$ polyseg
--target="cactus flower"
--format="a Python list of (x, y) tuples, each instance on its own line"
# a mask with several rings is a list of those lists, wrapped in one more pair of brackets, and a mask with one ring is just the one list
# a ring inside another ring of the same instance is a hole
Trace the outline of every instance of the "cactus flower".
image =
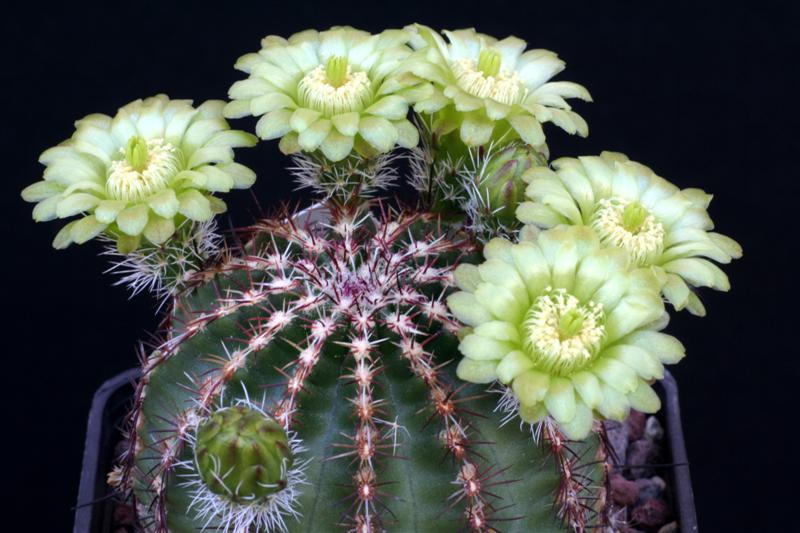
[(398, 66), (412, 51), (407, 45), (409, 34), (401, 30), (388, 30), (375, 35), (348, 27), (335, 27), (325, 31), (309, 30), (292, 35), (288, 40), (277, 36), (263, 38), (260, 52), (243, 55), (236, 64), (236, 68), (249, 74), (249, 78), (236, 82), (228, 92), (232, 101), (225, 108), (226, 117), (235, 118), (250, 115), (260, 117), (256, 127), (256, 134), (264, 140), (280, 138), (280, 149), (287, 154), (301, 152), (313, 153), (319, 151), (330, 161), (340, 161), (353, 152), (369, 157), (392, 150), (395, 146), (412, 147), (418, 143), (418, 131), (407, 119), (408, 105), (405, 93), (408, 89), (394, 74)]
[(693, 314), (704, 315), (706, 310), (691, 287), (708, 287), (723, 291), (729, 290), (730, 286), (727, 275), (710, 260), (725, 264), (742, 255), (741, 247), (733, 239), (712, 231), (714, 225), (707, 212), (712, 196), (699, 189), (680, 189), (654, 173), (650, 168), (632, 161), (622, 154), (604, 152), (598, 157), (561, 158), (553, 163), (554, 170), (544, 167), (533, 168), (525, 177), (530, 182), (525, 192), (529, 200), (518, 207), (517, 216), (523, 222), (545, 228), (562, 224), (585, 225), (594, 228), (604, 245), (627, 249), (637, 266), (651, 267), (663, 284), (662, 290), (666, 299), (678, 310), (686, 308)]
[(92, 114), (76, 122), (76, 129), (70, 139), (44, 152), (39, 159), (46, 167), (43, 180), (30, 185), (21, 192), (24, 200), (37, 203), (32, 216), (38, 222), (81, 215), (79, 219), (66, 224), (52, 242), (58, 250), (74, 243), (83, 243), (103, 233), (114, 239), (120, 252), (128, 253), (140, 247), (143, 239), (156, 246), (165, 243), (185, 220), (203, 222), (226, 209), (225, 203), (212, 194), (252, 186), (256, 175), (245, 166), (234, 162), (233, 147), (254, 146), (256, 137), (241, 131), (231, 130), (222, 116), (223, 102), (210, 100), (195, 108), (189, 100), (171, 100), (164, 94), (134, 101), (122, 107), (114, 117), (101, 114)]
[(571, 134), (588, 135), (588, 125), (572, 108), (565, 99), (574, 98), (591, 101), (590, 93), (581, 85), (566, 81), (548, 82), (552, 77), (565, 68), (565, 63), (553, 52), (539, 49), (525, 51), (527, 42), (512, 36), (499, 40), (470, 29), (443, 32), (448, 41), (431, 29), (420, 24), (408, 27), (415, 35), (410, 44), (417, 50), (405, 63), (402, 69), (430, 82), (430, 92), (417, 91), (414, 109), (422, 114), (434, 114), (433, 130), (441, 136), (458, 129), (462, 141), (468, 146), (480, 146), (503, 137), (508, 140), (519, 137), (532, 146), (541, 147), (546, 143), (541, 123), (552, 122)]
[(663, 376), (663, 364), (678, 362), (685, 353), (677, 339), (657, 331), (665, 325), (665, 312), (656, 277), (646, 269), (629, 269), (629, 253), (623, 249), (602, 247), (600, 239), (591, 228), (563, 226), (539, 233), (535, 239), (513, 243), (504, 239), (491, 240), (484, 248), (485, 262), (479, 265), (462, 264), (455, 271), (456, 282), (462, 290), (451, 295), (447, 302), (454, 315), (467, 326), (458, 348), (463, 355), (457, 371), (460, 378), (470, 382), (487, 383), (497, 380), (510, 387), (519, 404), (519, 413), (523, 421), (534, 423), (551, 416), (571, 439), (581, 439), (587, 436), (597, 413), (603, 417), (618, 420), (625, 419), (631, 407), (651, 414), (659, 409), (661, 403), (649, 383)]

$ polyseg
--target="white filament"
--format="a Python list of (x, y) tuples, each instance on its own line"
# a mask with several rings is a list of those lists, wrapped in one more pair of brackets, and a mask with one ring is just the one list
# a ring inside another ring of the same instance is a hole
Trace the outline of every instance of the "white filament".
[(177, 150), (161, 138), (147, 140), (148, 155), (145, 165), (141, 171), (137, 171), (125, 157), (125, 148), (119, 148), (123, 158), (111, 162), (109, 175), (106, 184), (107, 193), (115, 200), (134, 201), (143, 199), (167, 187), (170, 181), (179, 170), (180, 164)]
[(521, 102), (527, 94), (527, 90), (516, 72), (503, 69), (495, 76), (487, 76), (477, 68), (476, 61), (469, 59), (459, 59), (452, 64), (452, 70), (459, 87), (470, 95), (481, 98), (488, 98), (506, 105), (512, 105)]
[[(552, 289), (548, 287), (543, 294), (535, 300), (524, 323), (524, 328), (526, 335), (525, 344), (532, 357), (553, 370), (567, 370), (588, 361), (594, 354), (605, 334), (603, 305), (592, 301), (583, 304), (574, 296), (561, 289)], [(570, 313), (581, 322), (576, 331), (564, 332), (561, 326), (561, 318)]]
[(591, 226), (598, 234), (604, 244), (626, 249), (631, 255), (634, 262), (639, 265), (645, 265), (653, 255), (662, 252), (665, 232), (662, 224), (652, 215), (648, 214), (636, 230), (632, 231), (625, 227), (623, 216), (625, 208), (631, 201), (616, 197), (608, 199), (602, 199), (598, 202), (599, 206), (592, 219)]
[(304, 76), (300, 81), (298, 87), (298, 95), (302, 105), (320, 112), (327, 116), (362, 110), (370, 104), (373, 98), (371, 87), (371, 82), (366, 73), (362, 71), (354, 71), (348, 64), (347, 73), (343, 82), (336, 87), (329, 82), (324, 65), (319, 65)]

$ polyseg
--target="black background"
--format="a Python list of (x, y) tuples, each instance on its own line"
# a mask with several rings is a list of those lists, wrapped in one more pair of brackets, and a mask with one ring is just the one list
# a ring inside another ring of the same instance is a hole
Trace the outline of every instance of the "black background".
[[(299, 0), (291, 2), (110, 2), (95, 6), (76, 3), (7, 5), (2, 17), (2, 112), (0, 116), (2, 256), (3, 351), (0, 368), (4, 389), (0, 478), (5, 494), (0, 531), (21, 519), (26, 526), (16, 531), (69, 531), (76, 496), (86, 416), (93, 391), (104, 379), (135, 364), (135, 344), (155, 327), (154, 304), (144, 295), (129, 301), (125, 289), (111, 286), (94, 243), (57, 252), (49, 247), (59, 223), (34, 224), (18, 191), (41, 176), (38, 154), (71, 135), (73, 120), (92, 112), (112, 113), (129, 100), (163, 91), (175, 98), (224, 98), (231, 83), (242, 76), (231, 68), (238, 56), (258, 49), (260, 37), (346, 23), (374, 31), (418, 21), (438, 29), (474, 26), (499, 38), (512, 33), (539, 47), (556, 51), (569, 65), (559, 78), (588, 86), (596, 103), (576, 105), (591, 127), (589, 139), (572, 138), (551, 126), (545, 128), (553, 155), (593, 154), (605, 149), (623, 151), (679, 185), (700, 187), (716, 194), (710, 210), (719, 230), (742, 243), (746, 256), (727, 268), (734, 289), (729, 294), (703, 293), (710, 316), (699, 320), (684, 313), (676, 316), (669, 329), (687, 345), (689, 356), (672, 370), (678, 379), (700, 523), (704, 531), (793, 531), (796, 526), (797, 441), (793, 437), (798, 420), (797, 279), (798, 122), (797, 117), (798, 16), (784, 4), (699, 3), (693, 6), (648, 2), (610, 3), (463, 1), (441, 4), (398, 1), (317, 4)], [(265, 207), (302, 197), (293, 191), (275, 143), (267, 142), (238, 156), (260, 173), (253, 193)], [(247, 224), (254, 201), (246, 191), (227, 195), (234, 224)], [(254, 121), (242, 120), (235, 126), (252, 130)]]

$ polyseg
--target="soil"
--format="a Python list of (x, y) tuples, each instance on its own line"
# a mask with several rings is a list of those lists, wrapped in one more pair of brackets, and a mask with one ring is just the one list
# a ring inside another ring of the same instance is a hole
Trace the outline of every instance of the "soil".
[(605, 426), (612, 453), (612, 467), (609, 481), (612, 509), (610, 515), (614, 520), (614, 527), (608, 530), (623, 533), (671, 533), (679, 531), (670, 499), (671, 490), (668, 484), (664, 430), (658, 418), (646, 415), (634, 410), (625, 422), (606, 421)]

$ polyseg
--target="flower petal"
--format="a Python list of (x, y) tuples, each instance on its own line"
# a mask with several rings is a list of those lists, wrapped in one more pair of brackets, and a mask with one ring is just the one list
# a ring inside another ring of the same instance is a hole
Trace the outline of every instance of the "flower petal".
[(488, 338), (473, 333), (465, 336), (459, 345), (459, 351), (465, 356), (477, 360), (496, 360), (501, 359), (507, 354), (513, 350), (513, 344)]
[(380, 152), (388, 152), (393, 148), (398, 138), (398, 133), (390, 121), (380, 117), (370, 117), (361, 118), (359, 125), (359, 133), (363, 139)]
[[(89, 215), (70, 224), (70, 236), (73, 241), (78, 244), (82, 244), (99, 235), (108, 226), (98, 221), (93, 215)], [(54, 241), (54, 245), (63, 243)]]
[(175, 232), (175, 226), (172, 218), (164, 218), (157, 216), (152, 216), (149, 220), (143, 231), (145, 238), (153, 244), (159, 245), (167, 241)]
[(79, 221), (75, 220), (65, 225), (57, 234), (52, 242), (52, 247), (58, 250), (64, 249), (74, 242), (71, 232), (73, 226)]
[(406, 117), (408, 110), (408, 105), (405, 99), (396, 95), (389, 95), (379, 100), (364, 111), (367, 113), (379, 116), (391, 120), (398, 120)]
[(591, 431), (594, 419), (591, 409), (582, 403), (577, 402), (574, 417), (569, 422), (561, 424), (561, 428), (568, 439), (578, 441), (585, 439), (589, 435)]
[(166, 218), (173, 218), (178, 211), (180, 204), (173, 189), (166, 189), (147, 199), (147, 203), (154, 212), (160, 216)]
[(545, 142), (545, 136), (540, 123), (537, 119), (529, 115), (520, 114), (508, 116), (508, 121), (514, 129), (525, 142), (532, 146), (539, 146)]
[(342, 160), (350, 154), (353, 148), (354, 140), (353, 136), (347, 136), (342, 134), (337, 131), (332, 129), (321, 145), (320, 149), (327, 159), (334, 162)]
[(487, 144), (491, 137), (494, 126), (494, 122), (484, 115), (477, 112), (472, 112), (466, 114), (460, 128), (460, 135), (465, 144), (469, 146), (478, 146)]
[(120, 212), (126, 207), (126, 202), (113, 200), (102, 200), (95, 209), (94, 214), (97, 220), (103, 223), (109, 224), (114, 222), (119, 212)]
[(144, 204), (136, 204), (125, 209), (118, 214), (116, 220), (117, 225), (122, 232), (131, 236), (135, 236), (141, 233), (148, 221), (148, 206)]
[(497, 377), (502, 383), (507, 384), (511, 382), (518, 376), (529, 369), (533, 368), (534, 364), (529, 357), (523, 351), (515, 350), (507, 354), (500, 362), (497, 366), (495, 371)]
[(57, 216), (60, 218), (66, 218), (75, 215), (79, 213), (88, 211), (94, 207), (99, 203), (100, 199), (93, 195), (85, 193), (74, 193), (62, 199), (58, 204), (56, 211)]
[(476, 326), (482, 323), (491, 321), (493, 318), (490, 312), (479, 303), (473, 294), (461, 291), (450, 295), (447, 299), (447, 304), (450, 310), (457, 319), (466, 324), (472, 326)]
[(512, 384), (512, 388), (515, 395), (523, 405), (532, 406), (544, 399), (548, 391), (550, 378), (547, 374), (531, 369), (521, 374), (515, 378)]
[(497, 363), (496, 361), (481, 361), (468, 358), (462, 358), (457, 367), (456, 373), (459, 379), (472, 383), (486, 384), (496, 380), (497, 378), (495, 370)]
[(625, 338), (622, 342), (634, 345), (644, 349), (658, 357), (663, 364), (675, 364), (685, 357), (685, 348), (679, 340), (672, 336), (660, 332), (645, 330), (633, 332)]
[(261, 117), (256, 125), (256, 133), (261, 139), (266, 140), (275, 139), (282, 136), (292, 130), (289, 122), (292, 116), (292, 112), (285, 109), (279, 109), (268, 113)]
[(465, 291), (474, 292), (477, 288), (478, 284), (482, 281), (480, 274), (479, 268), (475, 265), (467, 263), (460, 263), (454, 272), (454, 278), (458, 287)]
[(556, 421), (562, 424), (568, 423), (575, 417), (576, 409), (575, 392), (570, 381), (567, 379), (559, 377), (551, 377), (548, 391), (544, 399), (545, 406)]
[(632, 408), (644, 413), (655, 413), (659, 411), (661, 407), (661, 401), (651, 386), (644, 382), (640, 382), (636, 390), (629, 394), (627, 398)]
[(345, 136), (353, 137), (358, 133), (359, 115), (357, 112), (351, 112), (333, 116), (331, 121), (336, 129)]
[(40, 181), (30, 185), (21, 192), (22, 199), (27, 202), (38, 202), (47, 199), (60, 193), (64, 190), (63, 186), (57, 183), (50, 181)]
[(196, 190), (188, 190), (177, 196), (180, 203), (179, 212), (191, 220), (203, 222), (211, 219), (213, 215), (209, 200), (203, 194)]
[(646, 349), (632, 345), (618, 344), (608, 348), (604, 352), (604, 356), (612, 358), (619, 361), (635, 371), (639, 377), (645, 380), (663, 379), (664, 375), (664, 368), (660, 361)]
[(330, 131), (332, 126), (330, 120), (324, 119), (319, 119), (299, 134), (298, 141), (301, 148), (305, 151), (315, 151), (325, 139)]

